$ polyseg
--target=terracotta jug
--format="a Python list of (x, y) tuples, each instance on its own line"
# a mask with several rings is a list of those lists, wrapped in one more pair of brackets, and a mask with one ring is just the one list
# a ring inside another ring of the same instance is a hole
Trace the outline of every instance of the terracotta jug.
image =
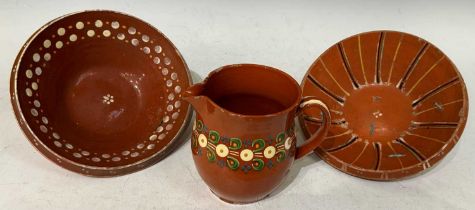
[[(214, 194), (226, 202), (235, 203), (245, 203), (254, 202), (264, 198), (272, 192), (281, 182), (288, 172), (293, 161), (313, 151), (322, 141), (331, 123), (329, 111), (325, 104), (313, 97), (302, 99), (301, 90), (298, 84), (292, 77), (280, 70), (266, 66), (251, 64), (226, 65), (214, 71), (202, 82), (191, 87), (185, 92), (184, 100), (190, 102), (196, 111), (196, 119), (193, 126), (191, 147), (195, 164), (199, 174)], [(316, 108), (321, 109), (322, 117), (316, 116), (324, 121), (320, 131), (311, 136), (303, 145), (296, 147), (295, 119), (302, 109)]]

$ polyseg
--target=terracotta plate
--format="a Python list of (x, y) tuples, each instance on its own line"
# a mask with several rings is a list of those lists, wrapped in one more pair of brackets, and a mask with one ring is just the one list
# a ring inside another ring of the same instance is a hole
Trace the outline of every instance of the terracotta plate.
[[(462, 77), (448, 57), (432, 44), (416, 36), (400, 32), (386, 31), (376, 31), (360, 34), (350, 37), (332, 46), (315, 61), (308, 71), (301, 85), (304, 96), (318, 96), (330, 107), (332, 114), (332, 126), (324, 142), (316, 152), (325, 161), (341, 171), (358, 177), (375, 180), (393, 180), (416, 174), (434, 165), (448, 153), (458, 141), (466, 123), (468, 112), (468, 97)], [(305, 113), (309, 115), (300, 119), (303, 129), (307, 134), (315, 132), (321, 123), (321, 119), (309, 117), (312, 113)]]
[(133, 172), (156, 163), (176, 147), (179, 137), (190, 118), (190, 106), (181, 100), (182, 91), (189, 87), (191, 82), (186, 64), (173, 44), (159, 31), (150, 25), (134, 17), (111, 11), (86, 11), (61, 17), (47, 24), (34, 33), (21, 50), (14, 64), (11, 76), (11, 99), (17, 119), (30, 142), (45, 156), (57, 164), (72, 171), (91, 176), (113, 176)]

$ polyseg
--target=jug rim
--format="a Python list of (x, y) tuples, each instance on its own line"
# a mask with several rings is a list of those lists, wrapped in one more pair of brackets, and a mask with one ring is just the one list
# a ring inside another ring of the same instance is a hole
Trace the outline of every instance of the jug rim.
[(205, 95), (201, 95), (198, 97), (204, 97), (211, 103), (215, 106), (222, 110), (227, 112), (231, 115), (243, 118), (267, 118), (279, 116), (289, 112), (296, 108), (299, 104), (301, 100), (302, 96), (302, 91), (299, 84), (294, 78), (284, 71), (274, 67), (259, 64), (249, 63), (241, 63), (237, 64), (231, 64), (220, 67), (210, 72), (206, 78), (202, 81), (194, 85), (206, 85), (209, 79), (223, 71), (230, 68), (243, 67), (257, 67), (264, 70), (270, 70), (277, 73), (281, 74), (293, 84), (297, 91), (297, 96), (294, 102), (290, 105), (286, 106), (286, 108), (277, 112), (272, 113), (268, 114), (257, 115), (243, 114), (234, 112), (219, 105), (213, 100), (209, 97)]

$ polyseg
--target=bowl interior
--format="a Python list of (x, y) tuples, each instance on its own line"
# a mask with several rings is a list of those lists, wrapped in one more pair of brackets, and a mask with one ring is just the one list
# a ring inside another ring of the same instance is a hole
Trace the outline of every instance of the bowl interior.
[(53, 153), (75, 163), (82, 165), (102, 167), (113, 167), (129, 165), (153, 156), (168, 146), (178, 134), (187, 117), (188, 107), (181, 104), (181, 90), (188, 87), (190, 82), (188, 78), (186, 66), (172, 44), (157, 30), (136, 18), (113, 12), (93, 11), (70, 15), (59, 19), (47, 25), (34, 35), (20, 57), (15, 87), (21, 112), (29, 131), (36, 136), (34, 143), (43, 145)]

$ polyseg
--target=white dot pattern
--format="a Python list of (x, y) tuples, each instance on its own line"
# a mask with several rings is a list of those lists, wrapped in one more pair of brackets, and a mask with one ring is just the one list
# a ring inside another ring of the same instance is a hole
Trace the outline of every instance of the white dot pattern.
[[(32, 107), (30, 110), (31, 115), (40, 119), (39, 130), (46, 135), (50, 136), (51, 141), (55, 147), (67, 150), (72, 150), (69, 154), (75, 158), (86, 158), (92, 154), (88, 151), (75, 147), (64, 139), (51, 127), (47, 126), (49, 122), (48, 118), (44, 115), (43, 111), (39, 112), (42, 103), (37, 99), (38, 95), (34, 93), (39, 89), (39, 83), (34, 79), (40, 77), (43, 71), (39, 65), (52, 60), (54, 55), (53, 50), (60, 50), (67, 47), (75, 43), (79, 43), (87, 37), (93, 38), (100, 37), (116, 39), (122, 41), (129, 42), (134, 46), (140, 47), (144, 54), (150, 54), (151, 62), (157, 65), (165, 65), (169, 68), (162, 66), (158, 67), (166, 82), (166, 87), (170, 89), (167, 98), (169, 102), (166, 108), (168, 114), (163, 117), (163, 126), (158, 126), (156, 130), (149, 136), (147, 143), (142, 143), (135, 146), (135, 150), (152, 150), (156, 148), (156, 144), (152, 142), (163, 140), (172, 129), (176, 119), (180, 116), (177, 104), (179, 104), (178, 95), (182, 90), (180, 86), (173, 84), (179, 84), (172, 82), (178, 79), (178, 74), (173, 71), (172, 61), (169, 57), (165, 57), (164, 49), (159, 45), (151, 45), (156, 41), (146, 34), (142, 33), (132, 26), (127, 27), (123, 26), (117, 21), (113, 21), (104, 23), (104, 20), (87, 21), (87, 25), (82, 21), (78, 21), (71, 26), (67, 27), (58, 27), (54, 33), (59, 37), (52, 36), (52, 38), (43, 40), (40, 47), (44, 47), (40, 55), (39, 51), (31, 54), (32, 63), (39, 66), (26, 69), (24, 73), (25, 77), (32, 80), (26, 88), (24, 94), (32, 98), (30, 103)], [(125, 159), (112, 154), (100, 154), (94, 153), (93, 157), (86, 159), (95, 162), (100, 162), (105, 159), (117, 162)], [(138, 157), (142, 153), (135, 151), (124, 150), (118, 154), (126, 157)]]

